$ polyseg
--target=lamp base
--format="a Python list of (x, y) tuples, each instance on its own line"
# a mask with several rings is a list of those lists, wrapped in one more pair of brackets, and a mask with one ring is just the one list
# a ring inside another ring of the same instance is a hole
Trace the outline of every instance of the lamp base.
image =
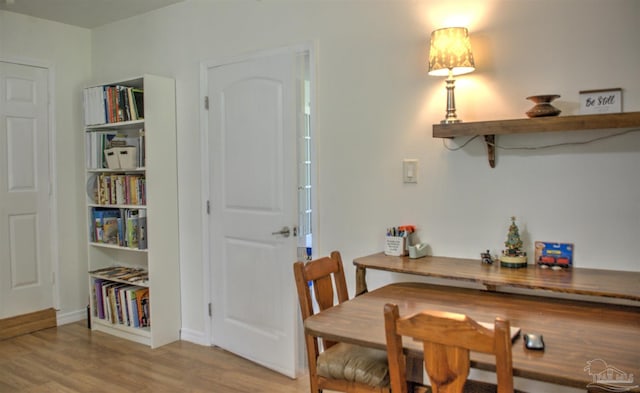
[(455, 118), (450, 118), (452, 119), (445, 119), (440, 121), (441, 124), (453, 124), (463, 122), (459, 119)]
[(453, 124), (461, 122), (457, 117), (456, 113), (455, 100), (455, 95), (454, 91), (455, 87), (455, 81), (451, 70), (449, 70), (449, 76), (446, 81), (447, 97), (447, 103), (446, 114), (445, 119), (441, 121), (441, 124)]

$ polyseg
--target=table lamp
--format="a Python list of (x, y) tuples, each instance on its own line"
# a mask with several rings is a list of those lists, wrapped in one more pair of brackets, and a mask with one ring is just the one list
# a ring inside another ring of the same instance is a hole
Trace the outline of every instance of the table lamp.
[(429, 61), (429, 70), (428, 74), (434, 76), (448, 76), (446, 81), (447, 97), (447, 109), (446, 118), (440, 122), (443, 124), (456, 123), (460, 122), (456, 115), (454, 88), (455, 81), (453, 76), (468, 73), (475, 70), (475, 66), (468, 32), (467, 28), (459, 27), (450, 27), (434, 30), (431, 34)]

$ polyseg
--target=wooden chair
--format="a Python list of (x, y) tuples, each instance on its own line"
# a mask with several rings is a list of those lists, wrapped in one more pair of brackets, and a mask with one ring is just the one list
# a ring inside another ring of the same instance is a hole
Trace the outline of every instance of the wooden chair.
[[(326, 389), (349, 393), (361, 393), (368, 392), (389, 393), (389, 377), (386, 351), (374, 349), (344, 343), (337, 343), (321, 339), (305, 333), (305, 341), (309, 365), (310, 391), (314, 393), (318, 393)], [(313, 301), (310, 288), (310, 283), (320, 312), (348, 300), (348, 295), (341, 256), (339, 252), (333, 251), (330, 257), (324, 257), (305, 263), (298, 261), (293, 266), (302, 317), (303, 321), (314, 314)], [(320, 353), (320, 343), (324, 349)]]
[[(437, 393), (487, 392), (514, 393), (510, 327), (509, 321), (498, 318), (494, 320), (494, 330), (488, 329), (465, 315), (436, 311), (425, 311), (401, 318), (396, 304), (387, 304), (384, 308), (385, 328), (391, 385), (393, 393), (407, 393), (406, 370), (406, 360), (403, 353), (402, 336), (412, 337), (416, 341), (423, 342), (425, 368), (430, 379), (432, 392)], [(476, 381), (467, 380), (470, 367), (469, 352), (471, 351), (494, 354), (496, 358), (497, 385)]]

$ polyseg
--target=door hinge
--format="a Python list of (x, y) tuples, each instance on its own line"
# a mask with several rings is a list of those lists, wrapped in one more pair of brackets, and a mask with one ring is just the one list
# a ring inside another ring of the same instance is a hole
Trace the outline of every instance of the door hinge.
[(204, 107), (207, 111), (209, 108), (209, 98), (210, 97), (206, 96), (204, 98)]
[(212, 315), (212, 303), (208, 303), (208, 313), (211, 318)]
[(206, 212), (209, 216), (210, 212), (210, 202), (208, 199), (206, 202)]

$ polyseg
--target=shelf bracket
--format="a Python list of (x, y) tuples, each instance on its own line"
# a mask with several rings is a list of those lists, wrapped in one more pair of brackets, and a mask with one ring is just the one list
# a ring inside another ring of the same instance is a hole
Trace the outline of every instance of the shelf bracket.
[(495, 135), (485, 135), (484, 137), (486, 145), (487, 145), (487, 151), (488, 161), (491, 168), (495, 168)]

